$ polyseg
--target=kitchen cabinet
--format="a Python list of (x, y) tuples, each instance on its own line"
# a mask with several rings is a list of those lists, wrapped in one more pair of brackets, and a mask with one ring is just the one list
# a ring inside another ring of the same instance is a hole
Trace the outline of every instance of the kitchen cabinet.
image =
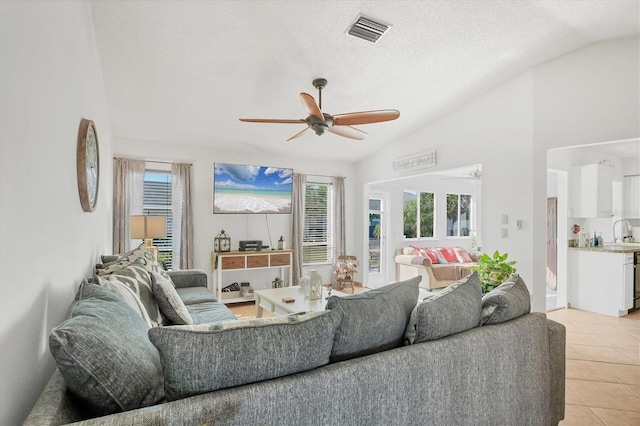
[(633, 176), (625, 176), (623, 182), (623, 218), (640, 218), (640, 175), (635, 175)]
[(599, 164), (588, 164), (590, 165), (576, 166), (572, 167), (570, 176), (571, 182), (572, 217), (581, 218), (605, 218), (612, 217), (612, 202), (613, 168)]
[(571, 307), (578, 309), (619, 317), (627, 314), (633, 303), (633, 253), (615, 253), (603, 251), (573, 249), (569, 249), (568, 255), (567, 300)]

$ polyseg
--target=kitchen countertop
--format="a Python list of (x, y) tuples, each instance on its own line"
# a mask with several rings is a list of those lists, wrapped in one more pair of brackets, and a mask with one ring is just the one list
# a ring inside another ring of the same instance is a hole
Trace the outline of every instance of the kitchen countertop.
[(607, 244), (603, 246), (591, 247), (569, 247), (570, 250), (591, 251), (595, 252), (614, 253), (632, 253), (640, 250), (640, 243), (620, 243), (616, 244)]

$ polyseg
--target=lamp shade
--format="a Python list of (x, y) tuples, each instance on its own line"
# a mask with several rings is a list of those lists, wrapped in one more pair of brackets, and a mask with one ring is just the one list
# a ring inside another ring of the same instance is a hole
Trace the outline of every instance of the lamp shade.
[(130, 222), (131, 228), (131, 239), (143, 239), (164, 238), (167, 236), (166, 223), (166, 216), (161, 216), (133, 215)]

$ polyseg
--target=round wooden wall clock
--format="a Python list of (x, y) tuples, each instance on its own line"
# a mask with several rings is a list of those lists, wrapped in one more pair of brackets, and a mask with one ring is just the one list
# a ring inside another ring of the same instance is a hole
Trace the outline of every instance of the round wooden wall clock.
[(97, 202), (99, 183), (99, 150), (97, 134), (93, 120), (82, 119), (79, 129), (77, 144), (77, 178), (78, 188), (82, 209), (86, 212), (94, 212)]

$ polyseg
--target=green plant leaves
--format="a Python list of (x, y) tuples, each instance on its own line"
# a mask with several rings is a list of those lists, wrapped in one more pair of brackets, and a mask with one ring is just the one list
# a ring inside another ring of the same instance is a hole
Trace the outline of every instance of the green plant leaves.
[(484, 252), (478, 259), (478, 265), (470, 268), (477, 271), (483, 287), (483, 293), (487, 293), (505, 281), (511, 275), (517, 271), (515, 267), (516, 261), (507, 261), (508, 253), (501, 254), (496, 250), (491, 257)]

